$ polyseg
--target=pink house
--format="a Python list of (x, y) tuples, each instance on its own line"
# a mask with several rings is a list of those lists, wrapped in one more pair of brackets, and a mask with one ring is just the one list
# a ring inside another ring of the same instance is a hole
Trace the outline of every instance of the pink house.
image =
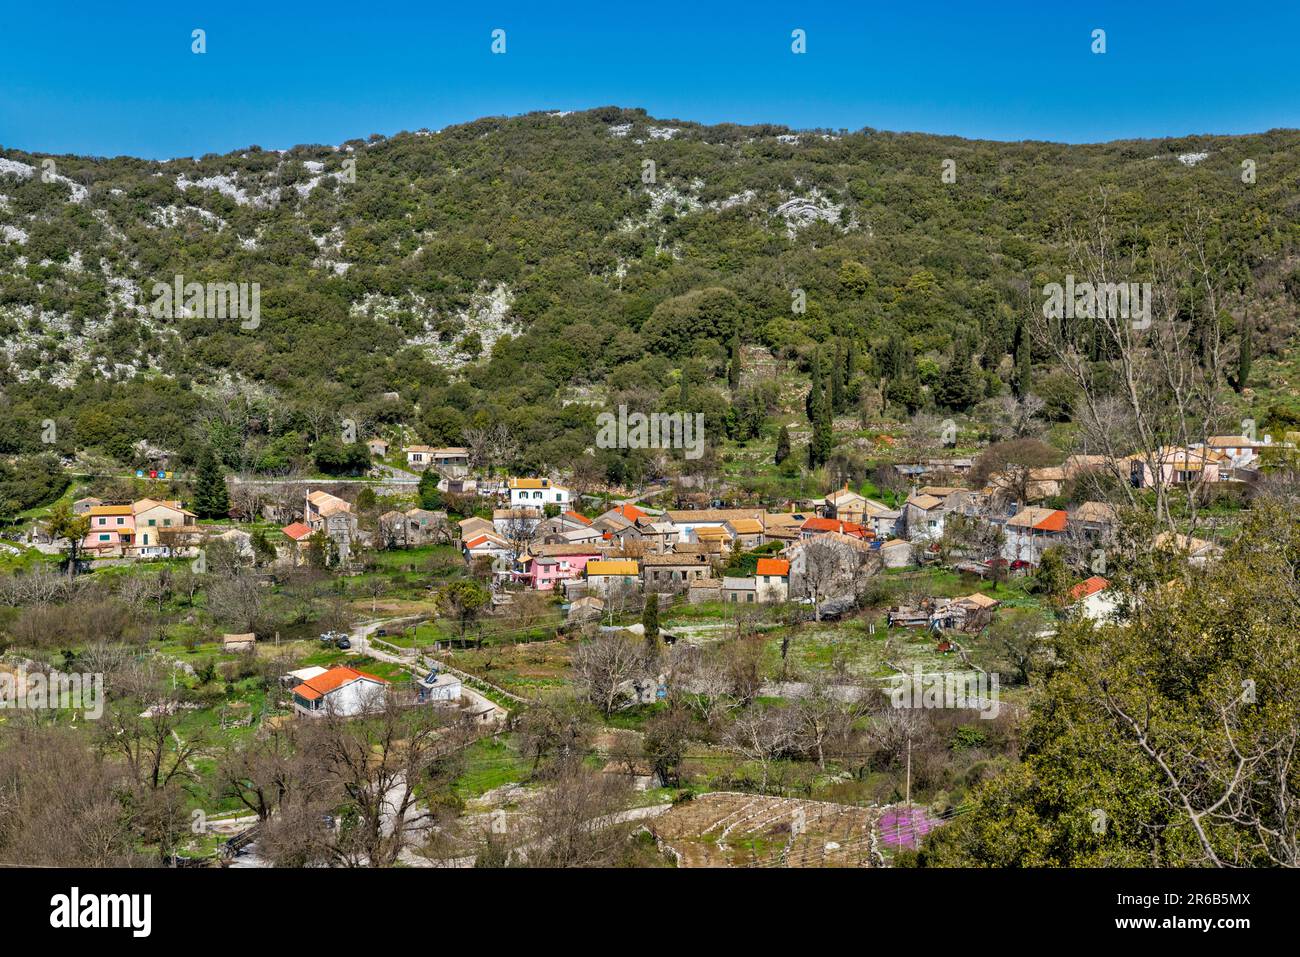
[(519, 579), (538, 591), (551, 591), (565, 580), (583, 577), (588, 561), (604, 558), (603, 552), (587, 544), (555, 544), (538, 546), (535, 553), (525, 559), (525, 570), (518, 575)]
[(135, 519), (133, 507), (129, 505), (101, 505), (92, 507), (88, 513), (90, 527), (82, 543), (83, 550), (94, 555), (116, 557), (125, 555), (134, 543), (135, 529)]

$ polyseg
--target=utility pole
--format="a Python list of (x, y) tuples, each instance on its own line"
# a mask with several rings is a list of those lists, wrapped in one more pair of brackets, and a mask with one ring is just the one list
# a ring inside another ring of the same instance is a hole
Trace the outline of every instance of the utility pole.
[(910, 810), (910, 790), (911, 768), (911, 756), (912, 742), (909, 734), (907, 745), (907, 761), (906, 780), (905, 803)]

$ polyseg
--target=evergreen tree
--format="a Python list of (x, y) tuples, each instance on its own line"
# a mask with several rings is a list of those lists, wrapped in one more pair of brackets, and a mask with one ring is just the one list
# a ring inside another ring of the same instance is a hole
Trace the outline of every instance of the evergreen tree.
[(957, 411), (966, 411), (982, 397), (983, 385), (973, 368), (971, 347), (969, 341), (963, 338), (956, 344), (952, 358), (937, 386), (935, 396), (938, 403), (943, 407)]
[(229, 516), (230, 504), (224, 473), (211, 448), (206, 448), (201, 458), (196, 476), (193, 505), (195, 513), (201, 518), (225, 518)]
[(810, 373), (810, 389), (805, 401), (805, 411), (810, 423), (814, 423), (816, 409), (820, 401), (823, 388), (823, 378), (820, 349), (814, 352), (812, 365)]
[(831, 396), (830, 405), (833, 414), (838, 414), (843, 412), (846, 406), (847, 388), (847, 381), (845, 377), (845, 360), (842, 340), (837, 339), (834, 348), (831, 372), (830, 392)]
[(741, 349), (739, 332), (737, 329), (733, 334), (730, 349), (730, 360), (728, 368), (728, 381), (730, 389), (734, 392), (739, 388), (741, 373)]
[(1014, 368), (1011, 385), (1014, 395), (1019, 398), (1031, 391), (1031, 354), (1028, 334), (1025, 320), (1021, 318), (1017, 323), (1015, 330), (1013, 346), (1014, 354)]
[(421, 475), (417, 489), (417, 496), (421, 508), (432, 510), (442, 509), (443, 499), (438, 487), (440, 475), (433, 469), (426, 469)]
[(1252, 329), (1248, 313), (1244, 314), (1240, 337), (1235, 389), (1239, 394), (1247, 386), (1251, 371), (1253, 342), (1252, 341)]
[(658, 594), (652, 593), (646, 595), (642, 615), (642, 623), (644, 630), (644, 640), (646, 644), (648, 653), (653, 656), (657, 656), (659, 649), (659, 639), (660, 631)]
[(689, 386), (688, 367), (684, 364), (680, 370), (679, 389), (679, 406), (684, 411), (688, 409), (689, 401)]
[(791, 445), (789, 431), (787, 426), (782, 425), (779, 432), (777, 440), (775, 458), (775, 464), (779, 464), (786, 460), (791, 454)]
[(809, 396), (809, 420), (812, 427), (812, 436), (809, 446), (809, 467), (814, 469), (828, 460), (833, 446), (833, 416), (831, 406), (831, 397), (822, 380), (822, 367), (819, 354), (814, 363), (812, 387)]
[(833, 434), (833, 425), (828, 402), (823, 402), (821, 412), (814, 424), (812, 439), (810, 443), (810, 466), (814, 468), (827, 462), (830, 458), (834, 443)]

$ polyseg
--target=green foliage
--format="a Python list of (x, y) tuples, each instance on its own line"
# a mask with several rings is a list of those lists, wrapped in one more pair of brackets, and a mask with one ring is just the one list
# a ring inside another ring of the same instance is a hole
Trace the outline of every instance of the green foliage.
[(443, 497), (438, 488), (439, 475), (434, 469), (427, 469), (421, 474), (417, 490), (417, 496), (421, 508), (434, 511), (443, 509)]
[(193, 511), (199, 518), (225, 518), (229, 516), (230, 504), (223, 470), (210, 448), (205, 450), (199, 464), (194, 485)]

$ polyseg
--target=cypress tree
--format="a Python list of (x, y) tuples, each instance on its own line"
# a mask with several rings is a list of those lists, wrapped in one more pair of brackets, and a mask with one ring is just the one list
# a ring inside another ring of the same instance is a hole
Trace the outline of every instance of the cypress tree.
[(730, 351), (730, 360), (728, 370), (728, 379), (729, 387), (733, 392), (739, 388), (741, 369), (741, 351), (739, 330), (736, 330), (733, 334)]
[(777, 441), (775, 457), (775, 464), (779, 464), (787, 459), (791, 453), (791, 446), (789, 432), (787, 426), (782, 425), (779, 432)]
[(1014, 369), (1011, 383), (1013, 392), (1016, 397), (1021, 397), (1031, 391), (1031, 356), (1028, 336), (1025, 322), (1022, 317), (1017, 323), (1014, 336)]
[(657, 594), (651, 593), (645, 596), (642, 617), (642, 623), (644, 630), (644, 639), (649, 653), (656, 656), (659, 650), (659, 606)]
[(1251, 371), (1253, 342), (1252, 341), (1252, 329), (1247, 311), (1243, 318), (1243, 323), (1240, 335), (1236, 382), (1236, 390), (1239, 394), (1247, 386)]
[(823, 386), (822, 377), (821, 357), (820, 350), (814, 352), (812, 367), (810, 375), (810, 389), (805, 402), (805, 411), (810, 423), (814, 422), (816, 409), (820, 400)]
[(844, 352), (842, 340), (837, 339), (834, 347), (830, 386), (831, 398), (830, 405), (833, 413), (838, 414), (844, 410), (846, 403), (847, 381), (845, 375), (845, 369)]
[(230, 506), (228, 494), (223, 471), (210, 446), (204, 452), (200, 460), (196, 478), (194, 496), (194, 511), (201, 518), (223, 518), (228, 517)]

